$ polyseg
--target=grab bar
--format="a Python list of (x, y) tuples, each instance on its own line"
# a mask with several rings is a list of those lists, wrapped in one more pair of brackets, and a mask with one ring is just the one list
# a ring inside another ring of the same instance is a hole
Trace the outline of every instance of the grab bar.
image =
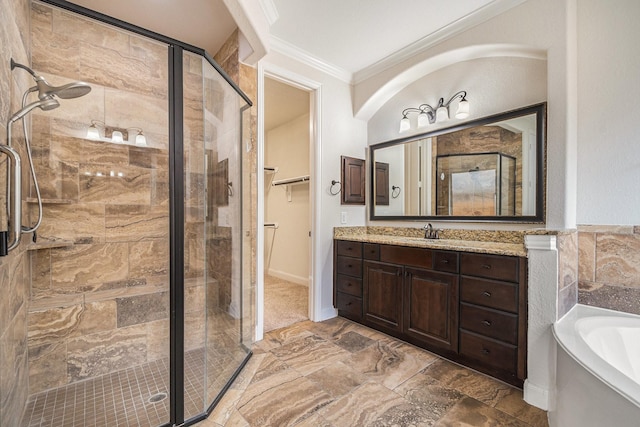
[[(6, 213), (9, 215), (8, 222), (8, 226), (13, 226), (13, 240), (7, 243), (6, 250), (4, 247), (0, 248), (0, 256), (7, 255), (8, 252), (19, 245), (21, 233), (22, 199), (21, 192), (22, 188), (21, 181), (21, 159), (17, 151), (10, 147), (5, 145), (0, 145), (0, 151), (13, 159), (13, 194), (9, 194), (10, 186), (7, 187), (6, 201), (9, 211), (12, 202), (13, 204), (13, 216), (10, 211)], [(13, 202), (10, 201), (13, 196)], [(4, 244), (5, 239), (2, 239)], [(9, 168), (9, 164), (6, 166)]]

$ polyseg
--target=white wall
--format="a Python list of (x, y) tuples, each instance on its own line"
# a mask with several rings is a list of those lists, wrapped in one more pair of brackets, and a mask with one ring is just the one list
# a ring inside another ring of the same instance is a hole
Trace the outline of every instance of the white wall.
[(636, 0), (617, 0), (613, 2), (604, 2), (600, 0), (579, 0), (578, 5), (578, 163), (578, 195), (577, 224), (599, 224), (640, 225), (640, 128), (640, 24), (640, 3)]
[(309, 174), (309, 114), (305, 114), (289, 122), (268, 131), (265, 137), (265, 165), (279, 168), (276, 174), (265, 174), (265, 223), (278, 222), (279, 229), (265, 228), (265, 272), (281, 278), (305, 285), (309, 284), (310, 224), (309, 182), (290, 186), (291, 201), (288, 200), (286, 186), (271, 186), (271, 181), (292, 178)]
[[(354, 119), (351, 100), (352, 90), (350, 85), (325, 73), (277, 52), (271, 52), (260, 61), (260, 66), (271, 75), (286, 74), (287, 78), (292, 75), (301, 77), (319, 87), (321, 99), (320, 115), (321, 119), (320, 128), (315, 130), (319, 136), (314, 154), (318, 156), (313, 167), (319, 166), (312, 173), (314, 180), (310, 184), (316, 193), (315, 212), (314, 258), (313, 285), (316, 295), (312, 312), (312, 320), (319, 321), (335, 316), (336, 312), (333, 306), (333, 227), (342, 225), (355, 226), (365, 225), (365, 206), (340, 206), (340, 195), (332, 196), (329, 191), (332, 180), (340, 180), (340, 156), (344, 155), (359, 158), (366, 158), (366, 121)], [(341, 212), (347, 212), (347, 224), (340, 224)]]

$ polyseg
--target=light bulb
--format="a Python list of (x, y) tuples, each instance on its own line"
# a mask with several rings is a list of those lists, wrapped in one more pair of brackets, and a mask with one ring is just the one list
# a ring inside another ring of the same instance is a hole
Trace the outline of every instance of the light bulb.
[(455, 116), (456, 118), (461, 119), (467, 118), (469, 115), (470, 110), (469, 107), (469, 102), (465, 99), (463, 99), (459, 104)]
[(87, 131), (87, 136), (86, 134), (87, 139), (95, 140), (99, 140), (100, 139), (100, 135), (99, 131), (93, 122), (89, 127)]
[(135, 144), (139, 146), (147, 146), (146, 139), (142, 131), (139, 131), (135, 139)]
[(411, 126), (410, 124), (410, 120), (405, 116), (400, 122), (400, 127), (399, 132), (401, 132), (401, 133), (409, 130)]
[(123, 135), (121, 131), (115, 130), (112, 133), (112, 139), (111, 137), (112, 142), (117, 143), (123, 143)]

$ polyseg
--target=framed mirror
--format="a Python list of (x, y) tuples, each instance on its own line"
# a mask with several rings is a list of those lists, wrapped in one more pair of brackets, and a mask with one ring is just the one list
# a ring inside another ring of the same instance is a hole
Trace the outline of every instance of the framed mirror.
[[(370, 216), (371, 220), (437, 220), (544, 223), (546, 115), (546, 102), (528, 107), (491, 116), (443, 129), (381, 143), (370, 146), (371, 193)], [(379, 194), (389, 195), (383, 201)], [(386, 165), (382, 174), (380, 165)]]

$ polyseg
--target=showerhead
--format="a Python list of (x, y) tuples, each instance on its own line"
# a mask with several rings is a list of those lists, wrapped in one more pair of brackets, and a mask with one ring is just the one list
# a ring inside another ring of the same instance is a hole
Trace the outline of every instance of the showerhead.
[(42, 100), (54, 95), (62, 99), (70, 99), (80, 97), (86, 95), (91, 91), (91, 87), (87, 84), (83, 82), (72, 82), (58, 87), (52, 86), (42, 77), (38, 76), (36, 79), (36, 84), (38, 92), (38, 97)]
[(39, 107), (44, 111), (51, 110), (60, 106), (58, 101), (52, 97), (43, 100), (39, 100), (27, 105), (21, 109), (11, 116), (8, 122), (10, 126), (14, 122), (22, 118), (32, 110)]
[(91, 87), (87, 83), (81, 82), (74, 82), (59, 86), (53, 86), (46, 81), (43, 77), (37, 74), (27, 66), (17, 63), (12, 58), (10, 62), (12, 70), (17, 67), (25, 70), (31, 74), (37, 85), (29, 90), (30, 92), (38, 90), (38, 98), (41, 100), (45, 100), (51, 98), (52, 96), (56, 96), (62, 99), (70, 99), (80, 97), (86, 95), (91, 91)]

